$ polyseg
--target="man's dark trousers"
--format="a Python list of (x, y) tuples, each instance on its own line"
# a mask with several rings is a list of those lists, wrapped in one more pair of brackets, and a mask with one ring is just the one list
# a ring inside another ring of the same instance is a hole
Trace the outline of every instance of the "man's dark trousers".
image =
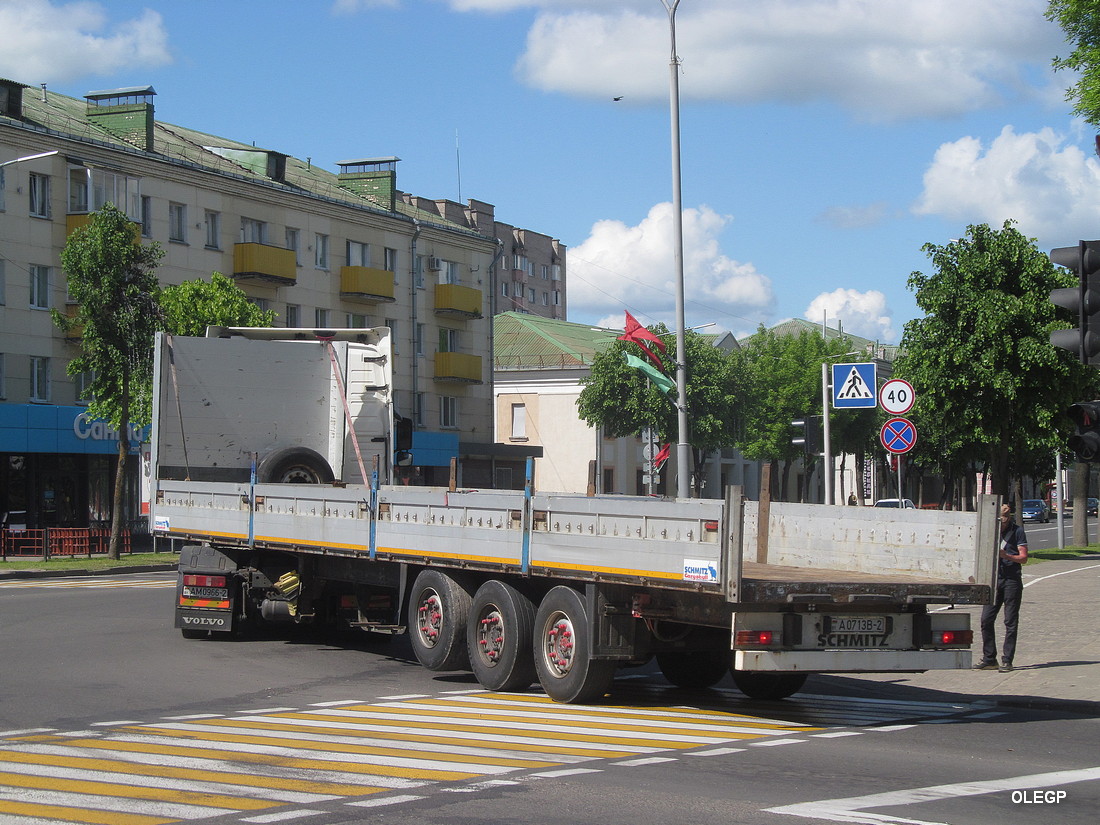
[(983, 662), (997, 662), (995, 624), (997, 616), (1003, 605), (1004, 611), (1005, 636), (1001, 660), (1006, 663), (1011, 664), (1014, 658), (1017, 638), (1019, 613), (1022, 599), (1022, 579), (1014, 578), (999, 578), (994, 602), (983, 607), (980, 621), (983, 639)]

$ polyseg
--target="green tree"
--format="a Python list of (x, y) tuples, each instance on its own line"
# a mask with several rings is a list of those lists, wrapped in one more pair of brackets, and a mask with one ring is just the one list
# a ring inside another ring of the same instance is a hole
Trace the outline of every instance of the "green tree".
[(913, 414), (923, 433), (916, 446), (917, 457), (927, 466), (936, 465), (947, 479), (967, 468), (988, 467), (993, 492), (1008, 496), (1011, 478), (1037, 471), (1063, 445), (1071, 426), (1064, 409), (1095, 387), (1097, 376), (1049, 343), (1049, 331), (1066, 325), (1057, 319), (1048, 295), (1053, 288), (1072, 286), (1075, 278), (1054, 265), (1007, 220), (999, 231), (984, 224), (968, 226), (965, 237), (944, 245), (926, 244), (923, 248), (933, 261), (934, 275), (913, 272), (908, 281), (925, 316), (906, 324), (895, 374), (913, 383), (917, 400)]
[(220, 326), (257, 327), (274, 325), (275, 311), (261, 309), (249, 300), (247, 295), (230, 279), (218, 272), (213, 272), (209, 282), (199, 279), (184, 282), (178, 285), (166, 287), (160, 295), (160, 304), (164, 318), (164, 330), (172, 334), (187, 336), (204, 336), (208, 325)]
[(1045, 17), (1061, 26), (1068, 40), (1074, 47), (1067, 58), (1057, 57), (1052, 61), (1056, 70), (1068, 69), (1080, 73), (1077, 82), (1067, 90), (1066, 99), (1074, 104), (1073, 113), (1095, 127), (1100, 127), (1100, 8), (1094, 0), (1050, 0)]
[[(662, 391), (641, 371), (625, 363), (624, 352), (642, 358), (640, 347), (630, 342), (616, 341), (595, 357), (578, 402), (579, 417), (591, 425), (602, 427), (605, 434), (614, 437), (633, 436), (648, 427), (654, 428), (663, 443), (671, 443), (674, 455), (678, 436), (678, 424), (674, 389), (668, 393)], [(687, 367), (687, 401), (690, 430), (689, 443), (695, 454), (694, 484), (697, 490), (706, 453), (733, 445), (739, 432), (744, 398), (743, 379), (738, 370), (738, 363), (713, 346), (710, 339), (688, 330), (685, 334), (685, 352)], [(674, 348), (670, 343), (662, 360), (666, 374), (674, 377)], [(663, 324), (649, 329), (659, 336), (668, 334)]]
[[(744, 433), (737, 446), (747, 458), (773, 463), (773, 468), (782, 461), (782, 481), (778, 487), (785, 490), (793, 461), (804, 457), (802, 446), (790, 443), (794, 434), (791, 421), (822, 413), (821, 364), (852, 351), (854, 345), (847, 336), (826, 340), (817, 332), (803, 331), (797, 335), (780, 335), (761, 326), (756, 334), (745, 342), (741, 356), (746, 361), (751, 389)], [(869, 427), (866, 416), (851, 416), (852, 411), (830, 411), (830, 431), (833, 453), (862, 443), (861, 428)], [(812, 456), (807, 459), (807, 479), (813, 462)], [(806, 497), (804, 489), (799, 498)]]
[(91, 414), (105, 419), (119, 431), (118, 461), (115, 478), (109, 557), (117, 560), (122, 527), (126, 461), (130, 451), (129, 425), (133, 423), (148, 424), (151, 413), (151, 383), (154, 336), (160, 322), (155, 270), (163, 254), (158, 244), (141, 245), (138, 226), (110, 203), (92, 215), (89, 224), (72, 232), (60, 256), (68, 281), (68, 293), (77, 304), (76, 316), (70, 318), (53, 310), (54, 321), (64, 329), (80, 331), (81, 352), (67, 364), (68, 375), (91, 374)]

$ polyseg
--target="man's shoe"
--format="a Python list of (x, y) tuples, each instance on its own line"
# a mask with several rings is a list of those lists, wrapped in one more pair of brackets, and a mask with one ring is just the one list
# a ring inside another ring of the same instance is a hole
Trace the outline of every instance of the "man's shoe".
[(974, 666), (974, 669), (979, 670), (993, 670), (998, 668), (996, 661), (983, 660), (978, 663)]
[(1004, 673), (1008, 673), (1013, 671), (1013, 665), (1008, 662), (1004, 662), (998, 668), (999, 672)]

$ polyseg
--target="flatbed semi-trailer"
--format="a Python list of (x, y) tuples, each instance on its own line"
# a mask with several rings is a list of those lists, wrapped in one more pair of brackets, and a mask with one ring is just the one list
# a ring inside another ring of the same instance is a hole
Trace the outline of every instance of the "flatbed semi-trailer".
[(163, 337), (158, 341), (150, 508), (156, 533), (188, 542), (181, 553), (175, 624), (187, 636), (237, 632), (256, 622), (327, 622), (378, 633), (408, 632), (418, 661), (432, 670), (472, 669), (481, 684), (493, 690), (520, 690), (538, 681), (551, 698), (568, 702), (590, 701), (606, 691), (617, 667), (655, 659), (666, 677), (678, 686), (709, 686), (729, 672), (748, 695), (776, 698), (798, 691), (808, 673), (907, 671), (969, 667), (972, 636), (967, 613), (936, 608), (988, 602), (996, 564), (997, 500), (983, 497), (976, 512), (896, 511), (773, 502), (764, 509), (731, 487), (723, 500), (571, 495), (532, 490), (465, 490), (387, 484), (397, 443), (391, 397), (388, 331), (239, 330), (204, 339)]

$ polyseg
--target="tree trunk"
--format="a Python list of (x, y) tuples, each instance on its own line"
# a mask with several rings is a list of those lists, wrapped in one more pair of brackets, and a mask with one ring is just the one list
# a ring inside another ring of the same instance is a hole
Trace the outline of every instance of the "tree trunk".
[(121, 418), (119, 430), (119, 448), (114, 489), (111, 528), (108, 550), (108, 559), (119, 560), (123, 517), (126, 464), (129, 452), (129, 402), (128, 377), (124, 374), (122, 380), (121, 409)]

